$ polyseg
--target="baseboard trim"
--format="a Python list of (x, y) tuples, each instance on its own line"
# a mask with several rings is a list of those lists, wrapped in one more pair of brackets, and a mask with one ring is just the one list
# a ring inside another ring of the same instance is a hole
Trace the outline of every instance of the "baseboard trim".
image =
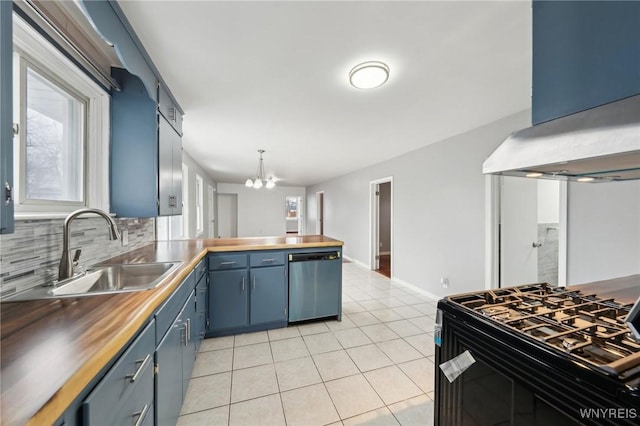
[[(392, 282), (403, 286), (435, 301), (442, 299), (442, 297), (421, 288), (415, 285), (402, 280), (396, 277), (393, 277), (389, 280)], [(360, 261), (347, 256), (343, 254), (343, 258), (368, 271), (372, 271), (369, 265), (367, 265)], [(385, 276), (379, 275), (383, 278)]]
[(369, 265), (367, 265), (358, 260), (355, 259), (347, 256), (343, 254), (343, 258), (365, 269), (370, 270), (370, 269)]
[(402, 280), (396, 277), (392, 277), (391, 281), (397, 284), (399, 284), (419, 293), (435, 301), (439, 301), (442, 297), (436, 295), (415, 285)]

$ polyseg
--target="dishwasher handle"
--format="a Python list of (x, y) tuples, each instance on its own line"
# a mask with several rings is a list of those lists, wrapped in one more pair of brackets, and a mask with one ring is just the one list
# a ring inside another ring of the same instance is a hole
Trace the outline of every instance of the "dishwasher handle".
[(327, 252), (319, 252), (303, 253), (289, 254), (289, 262), (319, 261), (324, 260), (333, 260), (340, 259), (340, 251), (331, 251)]

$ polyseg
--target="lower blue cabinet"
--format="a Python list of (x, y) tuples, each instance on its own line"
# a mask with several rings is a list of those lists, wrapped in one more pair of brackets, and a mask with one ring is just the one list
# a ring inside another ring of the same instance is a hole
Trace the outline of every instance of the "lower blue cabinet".
[(158, 425), (173, 424), (177, 423), (183, 400), (183, 380), (182, 359), (184, 335), (184, 326), (178, 317), (156, 349), (155, 355), (157, 368), (156, 381), (156, 417)]
[[(156, 346), (155, 355), (156, 374), (155, 379), (155, 416), (157, 425), (176, 425), (195, 363), (197, 335), (196, 326), (197, 322), (196, 293), (194, 286), (193, 274), (191, 274), (174, 294), (185, 294), (180, 291), (186, 285), (189, 291), (179, 310), (175, 309), (171, 312), (160, 308), (159, 315), (169, 315), (174, 318), (172, 324)], [(171, 306), (172, 300), (169, 300), (165, 306)]]
[(134, 424), (140, 425), (148, 422), (153, 425), (154, 417), (154, 404), (153, 355), (155, 335), (155, 321), (152, 320), (114, 364), (82, 403), (83, 413), (83, 425)]
[(251, 324), (256, 324), (273, 322), (278, 321), (286, 321), (287, 316), (286, 311), (286, 286), (282, 284), (285, 280), (285, 270), (284, 266), (255, 268), (250, 270), (251, 280), (250, 319)]
[(284, 251), (261, 251), (242, 253), (225, 253), (209, 255), (209, 304), (208, 308), (209, 322), (207, 330), (209, 336), (214, 336), (287, 326), (287, 281)]
[(248, 326), (248, 300), (247, 296), (248, 276), (246, 268), (236, 270), (219, 270), (210, 272), (209, 309), (210, 330), (230, 329)]

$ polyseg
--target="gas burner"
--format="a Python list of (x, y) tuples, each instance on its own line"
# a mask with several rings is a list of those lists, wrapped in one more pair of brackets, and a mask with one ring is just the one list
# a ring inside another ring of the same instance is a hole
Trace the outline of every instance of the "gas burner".
[(484, 291), (449, 297), (449, 299), (465, 308), (478, 313), (534, 340), (539, 344), (552, 347), (569, 356), (607, 373), (618, 375), (640, 366), (640, 332), (637, 338), (633, 333), (638, 331), (627, 325), (635, 321), (640, 328), (640, 302), (634, 309), (638, 319), (629, 313), (631, 309), (628, 305), (622, 305), (611, 299), (606, 299), (574, 290), (570, 291), (560, 287), (554, 287), (543, 283), (509, 288)]

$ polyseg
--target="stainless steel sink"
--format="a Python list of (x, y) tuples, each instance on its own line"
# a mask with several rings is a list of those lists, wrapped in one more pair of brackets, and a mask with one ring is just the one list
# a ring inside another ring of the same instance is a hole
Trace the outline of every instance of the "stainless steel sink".
[(155, 263), (135, 264), (115, 264), (90, 267), (84, 274), (59, 282), (54, 286), (38, 287), (5, 299), (8, 301), (27, 300), (47, 298), (72, 297), (140, 291), (155, 288), (173, 271), (180, 266), (181, 262), (159, 262)]

